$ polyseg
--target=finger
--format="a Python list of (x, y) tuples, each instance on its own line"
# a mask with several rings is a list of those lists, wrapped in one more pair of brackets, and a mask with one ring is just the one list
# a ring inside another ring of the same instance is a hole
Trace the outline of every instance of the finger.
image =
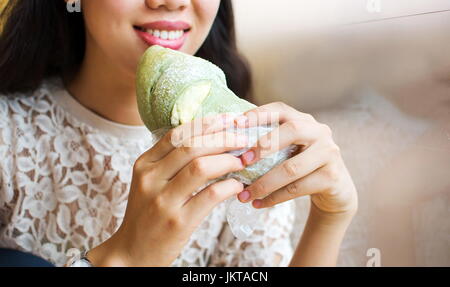
[(187, 201), (184, 206), (186, 216), (188, 216), (194, 220), (199, 222), (209, 214), (215, 206), (234, 195), (240, 192), (243, 188), (243, 184), (235, 179), (230, 178), (222, 181), (217, 182), (211, 185), (204, 189), (194, 196)]
[(242, 115), (235, 118), (234, 121), (235, 125), (240, 128), (258, 126), (263, 125), (267, 125), (275, 123), (283, 123), (292, 120), (296, 120), (301, 119), (309, 121), (315, 122), (315, 119), (310, 115), (299, 111), (287, 105), (282, 102), (274, 102), (250, 110), (246, 112)]
[(223, 153), (229, 151), (241, 149), (247, 146), (248, 141), (247, 136), (235, 133), (225, 131), (196, 137), (189, 139), (189, 142), (184, 146), (173, 150), (164, 158), (158, 162), (157, 170), (156, 174), (161, 178), (168, 180), (172, 178), (184, 167), (196, 158), (204, 156)]
[(328, 163), (331, 157), (337, 152), (334, 147), (326, 146), (318, 144), (313, 144), (311, 147), (276, 166), (267, 173), (262, 176), (245, 189), (246, 190), (239, 195), (239, 199), (243, 202), (247, 202), (256, 199), (264, 197), (276, 190), (315, 171)]
[(261, 199), (255, 199), (252, 204), (256, 208), (266, 208), (271, 207), (276, 205), (299, 197), (320, 193), (325, 192), (330, 189), (333, 183), (330, 180), (326, 171), (326, 167), (323, 167), (306, 176), (286, 185), (283, 187), (273, 192), (267, 196)]
[(199, 118), (179, 126), (168, 131), (152, 148), (145, 152), (142, 156), (147, 162), (154, 162), (159, 160), (166, 156), (171, 151), (177, 147), (182, 142), (191, 137), (218, 132), (233, 126), (233, 117), (229, 114), (219, 114), (221, 115), (210, 116)]
[(222, 131), (233, 126), (234, 115), (225, 113), (214, 116), (208, 116), (201, 118), (195, 119), (188, 123), (178, 126), (176, 132), (172, 138), (172, 142), (175, 147), (180, 146), (188, 139), (194, 137), (202, 135), (211, 134), (217, 132)]
[(302, 149), (306, 149), (319, 139), (327, 137), (330, 135), (331, 131), (328, 126), (321, 124), (301, 119), (300, 120), (288, 121), (284, 123), (270, 132), (260, 137), (254, 146), (241, 156), (242, 159), (245, 165), (250, 165), (272, 154), (293, 144), (301, 146)]
[(213, 155), (196, 158), (183, 168), (166, 186), (163, 192), (170, 201), (181, 206), (191, 197), (193, 193), (197, 191), (209, 181), (220, 177), (228, 173), (238, 171), (244, 168), (239, 158), (229, 154), (221, 154), (217, 155)]

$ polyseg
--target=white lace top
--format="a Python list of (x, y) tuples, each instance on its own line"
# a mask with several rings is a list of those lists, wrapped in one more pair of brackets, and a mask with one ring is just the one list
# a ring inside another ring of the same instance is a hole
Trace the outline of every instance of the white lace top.
[[(110, 237), (120, 225), (124, 215), (131, 178), (132, 165), (137, 157), (152, 146), (158, 139), (143, 126), (128, 126), (109, 121), (88, 110), (67, 93), (60, 80), (45, 81), (34, 93), (0, 96), (0, 247), (11, 248), (33, 253), (59, 266), (63, 266), (68, 260), (69, 249), (89, 250)], [(294, 203), (291, 201), (267, 210), (253, 235), (245, 241), (234, 238), (226, 222), (224, 202), (215, 208), (194, 233), (178, 258), (173, 262), (173, 266), (287, 266), (292, 255), (292, 249), (289, 237), (294, 221)]]

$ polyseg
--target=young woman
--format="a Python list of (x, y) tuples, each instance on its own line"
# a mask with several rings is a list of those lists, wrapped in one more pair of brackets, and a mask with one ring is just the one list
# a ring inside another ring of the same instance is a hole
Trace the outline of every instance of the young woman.
[[(88, 258), (94, 266), (280, 266), (335, 265), (342, 238), (357, 208), (357, 197), (355, 188), (328, 127), (315, 121), (313, 117), (279, 102), (261, 106), (230, 122), (223, 121), (221, 116), (205, 123), (211, 127), (206, 133), (190, 135), (207, 140), (231, 126), (249, 126), (266, 122), (265, 111), (280, 113), (279, 149), (294, 143), (300, 147), (297, 154), (244, 189), (241, 183), (233, 179), (216, 182), (192, 197), (193, 192), (209, 180), (240, 169), (259, 160), (263, 153), (275, 152), (278, 145), (264, 137), (250, 150), (239, 158), (224, 152), (242, 147), (234, 134), (224, 134), (234, 140), (235, 146), (219, 148), (175, 148), (170, 141), (170, 137), (191, 126), (194, 122), (178, 127), (159, 139), (149, 133), (143, 125), (138, 113), (135, 97), (135, 72), (139, 58), (149, 46), (156, 44), (205, 58), (220, 66), (226, 74), (230, 88), (241, 97), (248, 98), (250, 87), (250, 73), (236, 48), (231, 0), (109, 0), (81, 1), (81, 12), (69, 13), (65, 0), (11, 0), (2, 16), (6, 21), (0, 40), (0, 95), (0, 163), (0, 247), (19, 249), (36, 254), (60, 266), (65, 265), (70, 248), (88, 251)], [(234, 239), (226, 223), (224, 201), (233, 196), (264, 210), (264, 217), (249, 240)], [(292, 199), (310, 194), (312, 203), (309, 218), (296, 250), (292, 252), (289, 237), (293, 222)]]

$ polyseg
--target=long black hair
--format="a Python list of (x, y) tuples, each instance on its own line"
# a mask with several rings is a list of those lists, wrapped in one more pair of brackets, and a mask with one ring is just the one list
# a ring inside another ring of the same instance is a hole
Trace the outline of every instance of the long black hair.
[[(85, 51), (85, 28), (82, 13), (71, 13), (67, 11), (66, 2), (61, 0), (10, 0), (0, 15), (0, 23), (4, 22), (3, 31), (0, 32), (0, 94), (31, 91), (37, 88), (45, 78), (55, 76), (70, 76), (77, 71), (83, 59)], [(208, 36), (196, 55), (212, 62), (221, 68), (226, 75), (229, 88), (240, 97), (249, 100), (251, 99), (251, 75), (249, 66), (245, 59), (238, 53), (235, 30), (233, 9), (231, 0), (221, 0), (219, 11)]]

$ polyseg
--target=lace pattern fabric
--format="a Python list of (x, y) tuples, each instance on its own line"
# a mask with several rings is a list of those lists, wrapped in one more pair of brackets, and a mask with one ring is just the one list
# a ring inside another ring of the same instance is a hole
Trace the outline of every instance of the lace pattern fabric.
[[(130, 183), (132, 166), (137, 157), (151, 147), (159, 138), (144, 127), (131, 127), (107, 121), (84, 108), (66, 92), (60, 80), (53, 79), (46, 82), (32, 94), (18, 94), (0, 98), (0, 246), (30, 252), (62, 267), (68, 260), (67, 253), (71, 248), (89, 250), (110, 237), (121, 224), (125, 211)], [(293, 254), (289, 237), (294, 221), (294, 203), (290, 201), (266, 211), (253, 236), (244, 241), (237, 240), (231, 234), (225, 218), (225, 203), (220, 204), (203, 222), (195, 232), (179, 257), (173, 262), (173, 266), (286, 266)]]

